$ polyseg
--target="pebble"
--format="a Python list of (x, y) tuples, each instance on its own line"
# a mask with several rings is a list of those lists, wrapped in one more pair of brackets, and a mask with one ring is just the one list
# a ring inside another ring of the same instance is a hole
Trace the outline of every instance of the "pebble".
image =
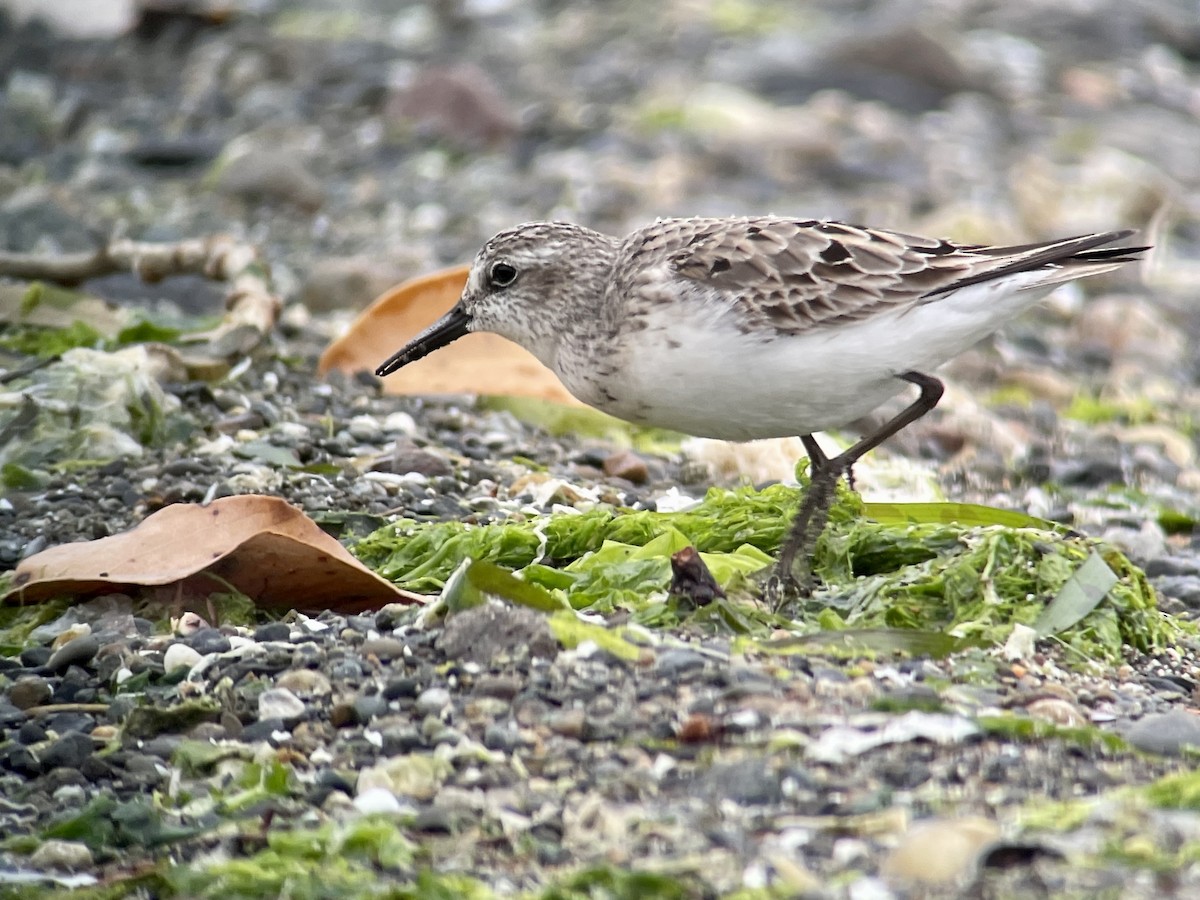
[(666, 678), (677, 678), (686, 673), (703, 669), (707, 661), (705, 656), (693, 650), (678, 648), (672, 648), (658, 654), (655, 660), (654, 666), (657, 673)]
[(982, 852), (1000, 837), (999, 826), (991, 820), (978, 817), (929, 820), (915, 824), (885, 858), (879, 871), (888, 883), (896, 887), (946, 887), (965, 879), (970, 874)]
[(90, 849), (82, 842), (62, 840), (50, 838), (43, 841), (29, 857), (29, 865), (36, 870), (45, 870), (65, 872), (82, 872), (94, 868), (94, 860)]
[(254, 743), (260, 741), (271, 741), (277, 732), (285, 732), (289, 730), (285, 725), (284, 720), (279, 717), (260, 717), (259, 720), (244, 727), (237, 738), (246, 743)]
[(366, 639), (361, 646), (361, 651), (364, 656), (373, 656), (385, 663), (403, 657), (406, 645), (404, 641), (391, 637), (376, 637)]
[(418, 713), (423, 716), (429, 715), (438, 716), (450, 705), (451, 697), (449, 690), (441, 687), (434, 687), (424, 690), (416, 699), (415, 708)]
[(216, 188), (223, 193), (238, 197), (250, 203), (264, 203), (278, 205), (293, 205), (306, 212), (314, 212), (324, 204), (325, 191), (320, 181), (310, 172), (309, 168), (296, 153), (276, 146), (268, 149), (251, 149), (226, 161), (218, 159)]
[(291, 634), (291, 628), (286, 622), (271, 622), (260, 625), (254, 630), (253, 637), (256, 642), (260, 643), (289, 641)]
[(386, 466), (381, 470), (400, 475), (415, 473), (431, 478), (453, 476), (454, 468), (447, 459), (437, 453), (419, 448), (407, 442), (398, 442), (389, 458), (385, 458)]
[(387, 698), (378, 694), (356, 695), (352, 705), (353, 714), (356, 721), (363, 724), (368, 723), (375, 718), (386, 713), (388, 709)]
[(310, 669), (293, 669), (282, 674), (276, 679), (275, 684), (277, 688), (286, 689), (299, 698), (307, 699), (330, 696), (332, 689), (331, 681), (321, 671)]
[(449, 619), (437, 641), (438, 648), (447, 658), (484, 665), (503, 655), (511, 654), (553, 659), (559, 651), (559, 644), (550, 631), (544, 615), (526, 608), (497, 603), (487, 604), (460, 612)]
[(77, 638), (64, 645), (54, 652), (46, 662), (45, 667), (49, 672), (55, 673), (60, 672), (73, 665), (84, 665), (92, 660), (98, 651), (100, 646), (96, 637), (88, 634)]
[(305, 714), (307, 709), (304, 703), (291, 691), (284, 688), (272, 688), (262, 692), (258, 699), (258, 713), (261, 719), (277, 719), (285, 721), (301, 719)]
[(1061, 698), (1053, 697), (1037, 699), (1027, 705), (1026, 710), (1031, 717), (1043, 720), (1062, 727), (1083, 727), (1089, 724), (1087, 716), (1074, 704)]
[(417, 697), (421, 691), (422, 681), (414, 677), (401, 677), (389, 680), (384, 686), (382, 694), (386, 700), (393, 700)]
[(165, 672), (172, 672), (178, 669), (185, 669), (189, 670), (205, 657), (197, 650), (185, 644), (177, 642), (169, 646), (164, 654), (163, 663)]
[(354, 796), (353, 806), (360, 814), (367, 815), (395, 815), (404, 811), (404, 807), (393, 792), (383, 787), (370, 787)]
[(86, 759), (94, 753), (95, 747), (91, 738), (86, 734), (76, 732), (65, 735), (51, 744), (39, 754), (39, 761), (43, 770), (47, 772), (58, 767), (77, 770), (82, 767)]
[(630, 450), (622, 450), (605, 457), (602, 464), (603, 472), (610, 477), (621, 478), (634, 484), (641, 485), (646, 483), (649, 479), (649, 470), (645, 460)]
[(1149, 753), (1164, 755), (1179, 755), (1185, 747), (1200, 749), (1200, 716), (1180, 709), (1174, 709), (1168, 712), (1147, 715), (1137, 721), (1125, 731), (1124, 737), (1132, 746)]
[(20, 678), (8, 691), (8, 701), (18, 709), (24, 710), (47, 703), (51, 698), (53, 691), (48, 682), (43, 678), (36, 676), (28, 676)]
[(232, 646), (229, 638), (216, 628), (203, 627), (186, 637), (186, 644), (203, 656), (228, 652)]

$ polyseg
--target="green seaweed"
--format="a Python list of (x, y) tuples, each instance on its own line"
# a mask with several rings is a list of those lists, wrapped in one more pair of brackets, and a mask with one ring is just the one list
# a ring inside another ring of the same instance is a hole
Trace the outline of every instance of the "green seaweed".
[[(475, 527), (456, 522), (421, 524), (404, 519), (375, 531), (353, 548), (362, 561), (408, 590), (442, 591), (451, 573), (468, 558), (504, 567), (572, 608), (596, 613), (627, 612), (641, 625), (666, 628), (686, 620), (763, 637), (773, 628), (937, 632), (963, 645), (999, 646), (1008, 638), (1014, 625), (1040, 626), (1040, 634), (1068, 646), (1082, 659), (1115, 660), (1125, 644), (1147, 652), (1174, 644), (1195, 630), (1157, 611), (1154, 592), (1143, 573), (1114, 548), (1021, 513), (963, 504), (863, 504), (852, 491), (841, 489), (815, 553), (813, 568), (820, 585), (812, 599), (779, 615), (759, 602), (753, 579), (769, 566), (788, 529), (801, 495), (797, 488), (776, 485), (763, 489), (711, 489), (697, 506), (682, 512), (633, 511), (606, 507)], [(728, 598), (695, 611), (681, 610), (668, 600), (672, 554), (689, 545), (696, 547)], [(950, 652), (941, 646), (906, 652)]]

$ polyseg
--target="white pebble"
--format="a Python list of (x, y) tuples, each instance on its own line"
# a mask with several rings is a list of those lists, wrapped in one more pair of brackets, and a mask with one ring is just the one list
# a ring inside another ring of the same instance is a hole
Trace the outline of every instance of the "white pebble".
[(199, 662), (204, 656), (191, 647), (181, 643), (174, 643), (167, 648), (164, 657), (164, 668), (166, 672), (171, 672), (184, 667), (189, 670)]

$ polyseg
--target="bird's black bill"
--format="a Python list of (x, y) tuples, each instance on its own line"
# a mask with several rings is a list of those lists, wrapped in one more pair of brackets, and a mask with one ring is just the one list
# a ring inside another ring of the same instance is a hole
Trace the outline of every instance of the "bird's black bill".
[(410, 341), (400, 350), (390, 357), (374, 371), (377, 376), (383, 377), (391, 374), (408, 364), (416, 361), (466, 335), (469, 331), (470, 316), (456, 305), (444, 316)]

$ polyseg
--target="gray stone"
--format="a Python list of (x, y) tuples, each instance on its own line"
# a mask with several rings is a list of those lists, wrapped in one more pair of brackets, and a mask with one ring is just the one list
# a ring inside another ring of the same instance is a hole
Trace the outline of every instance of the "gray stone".
[(1130, 726), (1125, 733), (1126, 740), (1135, 747), (1144, 751), (1164, 755), (1178, 755), (1185, 747), (1200, 748), (1200, 717), (1181, 710), (1172, 710), (1166, 713), (1147, 715)]
[(94, 753), (94, 743), (88, 735), (80, 733), (70, 733), (54, 742), (39, 755), (39, 762), (44, 772), (59, 767), (77, 770), (83, 765), (86, 759)]
[(451, 703), (451, 693), (444, 687), (432, 687), (424, 691), (417, 697), (415, 706), (418, 713), (423, 716), (430, 715), (438, 716)]
[(60, 672), (72, 665), (84, 665), (93, 659), (99, 649), (99, 642), (93, 635), (87, 634), (70, 641), (54, 652), (46, 663), (46, 669), (51, 672)]

